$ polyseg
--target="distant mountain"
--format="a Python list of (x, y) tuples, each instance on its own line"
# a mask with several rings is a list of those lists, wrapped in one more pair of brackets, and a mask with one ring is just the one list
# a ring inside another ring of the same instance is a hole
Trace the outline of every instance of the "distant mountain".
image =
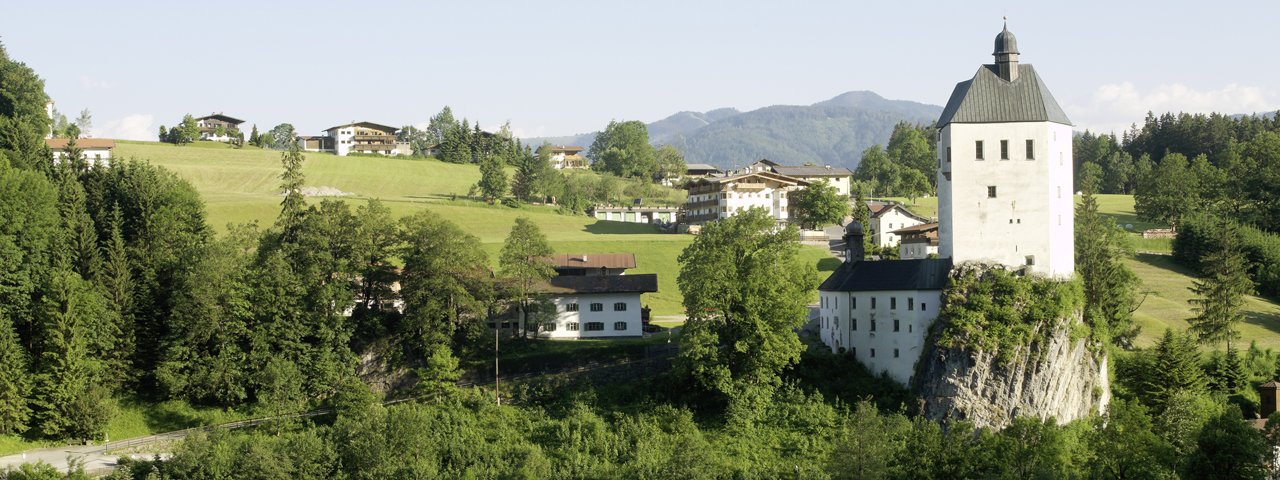
[[(895, 124), (901, 121), (930, 124), (940, 116), (942, 107), (907, 101), (886, 99), (872, 92), (855, 90), (808, 106), (772, 106), (746, 112), (725, 108), (702, 112), (680, 112), (648, 125), (651, 140), (655, 145), (671, 144), (682, 150), (688, 163), (708, 163), (724, 168), (740, 167), (765, 157), (786, 165), (809, 163), (856, 168), (863, 150), (875, 144), (886, 144)], [(524, 141), (535, 145), (544, 142), (589, 146), (595, 137), (594, 133), (562, 137), (529, 138)]]

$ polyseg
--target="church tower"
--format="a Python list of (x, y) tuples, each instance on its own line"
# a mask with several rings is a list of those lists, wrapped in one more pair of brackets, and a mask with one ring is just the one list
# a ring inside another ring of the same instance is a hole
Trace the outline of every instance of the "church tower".
[(956, 264), (971, 261), (1002, 264), (1016, 268), (1026, 267), (1031, 273), (1064, 279), (1074, 274), (1072, 124), (1031, 65), (1020, 64), (1016, 38), (1006, 27), (995, 39), (994, 64), (981, 66), (973, 77), (956, 86), (938, 122), (939, 257), (950, 258)]

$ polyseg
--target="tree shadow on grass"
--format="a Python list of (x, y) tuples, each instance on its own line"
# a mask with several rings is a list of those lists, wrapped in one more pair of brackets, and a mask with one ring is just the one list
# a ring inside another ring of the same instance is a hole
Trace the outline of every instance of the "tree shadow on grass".
[(657, 227), (651, 224), (599, 220), (585, 226), (584, 231), (594, 234), (651, 234), (662, 233)]
[(839, 267), (842, 262), (840, 259), (833, 257), (821, 258), (817, 263), (817, 270), (820, 272), (833, 272)]
[(1139, 253), (1134, 255), (1134, 259), (1154, 267), (1171, 271), (1183, 275), (1192, 277), (1196, 277), (1196, 273), (1190, 269), (1174, 261), (1172, 255), (1165, 255), (1146, 253)]
[(1244, 315), (1243, 323), (1257, 326), (1265, 329), (1273, 333), (1280, 334), (1280, 314), (1264, 312), (1250, 311), (1246, 311)]

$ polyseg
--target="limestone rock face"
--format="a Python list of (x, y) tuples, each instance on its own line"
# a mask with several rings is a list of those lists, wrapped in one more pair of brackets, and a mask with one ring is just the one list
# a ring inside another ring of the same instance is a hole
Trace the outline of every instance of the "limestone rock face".
[(914, 378), (914, 386), (921, 398), (923, 415), (934, 420), (967, 419), (979, 427), (1004, 428), (1017, 416), (1032, 416), (1044, 419), (1052, 417), (1061, 424), (1103, 412), (1110, 400), (1107, 357), (1098, 356), (1087, 346), (1086, 339), (1070, 340), (1069, 324), (1082, 321), (1078, 313), (1075, 318), (1062, 323), (1040, 341), (1015, 353), (1006, 364), (988, 352), (942, 348), (928, 342)]

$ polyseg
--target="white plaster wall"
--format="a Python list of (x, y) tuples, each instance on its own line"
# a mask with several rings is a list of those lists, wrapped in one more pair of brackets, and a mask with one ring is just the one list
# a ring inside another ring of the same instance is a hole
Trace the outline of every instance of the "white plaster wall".
[[(642, 336), (641, 302), (639, 293), (613, 293), (611, 294), (579, 294), (557, 297), (553, 299), (557, 312), (555, 321), (556, 327), (554, 331), (548, 332), (539, 327), (538, 336), (546, 338), (564, 339), (636, 336)], [(587, 331), (585, 323), (595, 321), (604, 323), (604, 331)], [(604, 309), (598, 313), (590, 311), (590, 303), (601, 303)], [(627, 306), (625, 311), (614, 311), (613, 307), (616, 302), (624, 302)], [(579, 312), (566, 311), (566, 306), (571, 303), (579, 303)], [(623, 330), (614, 330), (614, 322), (625, 321), (627, 328)], [(571, 322), (579, 322), (579, 331), (568, 331), (567, 324)]]
[(874, 230), (873, 237), (873, 242), (880, 247), (889, 247), (897, 244), (901, 241), (900, 236), (892, 233), (891, 232), (908, 227), (925, 223), (902, 212), (901, 207), (897, 208), (892, 208), (887, 212), (872, 220)]
[[(929, 328), (936, 319), (940, 304), (941, 290), (922, 291), (832, 292), (820, 292), (820, 329), (822, 341), (835, 353), (842, 348), (875, 373), (887, 372), (890, 377), (903, 384), (908, 384), (914, 373), (915, 365), (923, 351), (924, 340)], [(875, 331), (870, 330), (873, 318), (876, 325)], [(894, 320), (898, 320), (898, 330), (894, 332)], [(876, 308), (870, 307), (874, 296)], [(898, 355), (893, 356), (896, 348)]]
[[(997, 124), (950, 124), (940, 131), (938, 150), (941, 164), (939, 176), (939, 254), (958, 263), (969, 261), (993, 262), (1015, 267), (1026, 265), (1028, 256), (1034, 256), (1033, 273), (1062, 278), (1071, 276), (1074, 272), (1071, 134), (1070, 126), (1047, 122), (1020, 122)], [(1009, 140), (1009, 160), (1000, 160), (1000, 140)], [(978, 139), (984, 142), (985, 160), (976, 160), (975, 143)], [(1024, 142), (1028, 139), (1034, 140), (1034, 159), (1026, 159)], [(997, 187), (997, 197), (988, 199), (988, 185)], [(951, 162), (946, 162), (946, 147), (952, 147)], [(950, 170), (950, 181), (941, 173)]]
[[(86, 160), (90, 166), (109, 166), (111, 158), (111, 149), (101, 148), (84, 148), (82, 158)], [(65, 155), (61, 149), (52, 151), (54, 165), (59, 165)]]
[(812, 183), (825, 181), (833, 187), (834, 187), (839, 194), (846, 197), (850, 195), (850, 177), (846, 176), (841, 177), (797, 177), (807, 182)]
[(938, 246), (925, 243), (899, 243), (899, 258), (904, 260), (911, 259), (927, 259), (929, 254), (938, 254)]

